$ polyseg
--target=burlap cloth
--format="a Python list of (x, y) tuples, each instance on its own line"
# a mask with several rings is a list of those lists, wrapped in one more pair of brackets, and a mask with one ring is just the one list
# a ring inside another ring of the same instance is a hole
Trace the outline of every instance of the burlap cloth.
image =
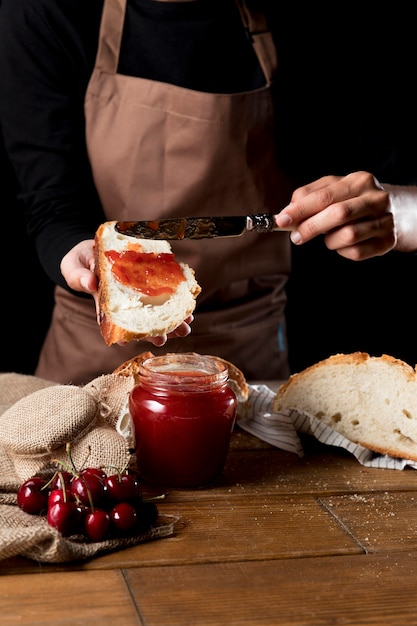
[(63, 562), (90, 558), (100, 553), (172, 535), (176, 518), (169, 516), (159, 517), (156, 527), (141, 535), (111, 539), (101, 542), (90, 542), (80, 537), (65, 538), (47, 523), (45, 518), (24, 513), (17, 505), (17, 490), (23, 481), (37, 474), (48, 473), (57, 467), (55, 460), (68, 461), (66, 446), (69, 442), (74, 463), (79, 470), (85, 462), (88, 467), (113, 466), (120, 468), (134, 464), (134, 457), (131, 453), (132, 439), (123, 433), (116, 426), (125, 409), (127, 396), (134, 384), (133, 376), (104, 375), (81, 387), (69, 385), (60, 385), (31, 376), (14, 373), (2, 373), (0, 377), (0, 560), (19, 555), (41, 562)]

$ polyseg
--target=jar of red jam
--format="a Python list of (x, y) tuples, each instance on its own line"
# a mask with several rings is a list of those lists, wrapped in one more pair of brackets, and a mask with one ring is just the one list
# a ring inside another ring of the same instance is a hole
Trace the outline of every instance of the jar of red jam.
[(166, 355), (147, 359), (139, 366), (139, 381), (129, 395), (129, 408), (134, 427), (137, 463), (140, 474), (144, 481), (154, 485), (183, 488), (199, 488), (210, 485), (218, 478), (224, 467), (229, 447), (231, 434), (235, 423), (237, 403), (235, 394), (228, 386), (228, 365), (215, 357), (192, 353)]

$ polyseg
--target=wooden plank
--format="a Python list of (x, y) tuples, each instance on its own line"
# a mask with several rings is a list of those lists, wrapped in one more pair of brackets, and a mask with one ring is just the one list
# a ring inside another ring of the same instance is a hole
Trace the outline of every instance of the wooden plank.
[(136, 626), (140, 623), (136, 609), (131, 597), (122, 572), (115, 571), (68, 572), (33, 575), (5, 576), (1, 577), (0, 594), (0, 621), (2, 626), (20, 625), (65, 626), (85, 625), (92, 626)]
[(241, 496), (211, 502), (204, 499), (180, 503), (168, 509), (181, 517), (174, 537), (151, 543), (144, 544), (115, 554), (102, 556), (87, 564), (84, 568), (150, 566), (266, 559), (337, 554), (360, 554), (363, 550), (356, 542), (320, 504), (317, 500), (309, 496), (295, 497), (255, 496), (250, 499)]
[(417, 598), (417, 553), (390, 554), (259, 561), (141, 569), (126, 570), (126, 578), (146, 626), (225, 626), (322, 626), (332, 624), (354, 624), (364, 626), (409, 626), (417, 623), (415, 607)]
[[(335, 504), (340, 495), (344, 513), (337, 521), (345, 544), (339, 544), (339, 549), (369, 550), (382, 549), (391, 546), (393, 550), (415, 548), (414, 535), (406, 542), (406, 519), (412, 529), (412, 508), (407, 517), (398, 510), (394, 534), (386, 526), (382, 526), (366, 540), (368, 528), (358, 515), (354, 506), (349, 506), (349, 496), (357, 498), (364, 494), (370, 498), (372, 494), (384, 494), (409, 491), (413, 497), (417, 478), (414, 470), (401, 471), (364, 468), (347, 452), (325, 446), (309, 439), (307, 455), (302, 459), (259, 441), (247, 433), (235, 433), (224, 475), (217, 485), (205, 490), (172, 490), (165, 501), (159, 503), (161, 512), (181, 515), (181, 520), (175, 537), (102, 556), (87, 563), (41, 566), (46, 571), (59, 571), (67, 569), (97, 569), (174, 564), (178, 558), (183, 562), (198, 555), (209, 560), (227, 559), (230, 551), (232, 558), (264, 558), (270, 549), (270, 534), (276, 535), (272, 545), (274, 558), (303, 555), (304, 549), (309, 554), (330, 553), (336, 549), (333, 543), (328, 544), (326, 536), (329, 524), (325, 514), (314, 502), (314, 498), (332, 498)], [(36, 572), (39, 565), (25, 559), (15, 558), (0, 562), (0, 574)], [(259, 539), (254, 536), (261, 547), (259, 555), (252, 536), (252, 521), (258, 507), (258, 512), (274, 501), (271, 513), (275, 525), (271, 527), (264, 521), (260, 526)], [(299, 518), (316, 519), (309, 526), (307, 535), (303, 526), (294, 525), (293, 519), (298, 508)], [(287, 498), (284, 512), (277, 510), (279, 497)], [(212, 512), (225, 531), (215, 527)], [(379, 510), (383, 512), (388, 500), (386, 494)], [(295, 506), (290, 498), (299, 499)], [(161, 489), (150, 491), (161, 494)], [(298, 534), (303, 537), (298, 544)], [(239, 536), (245, 551), (239, 544)], [(349, 531), (353, 536), (347, 539)]]
[[(341, 527), (339, 522), (312, 496), (267, 496), (233, 496), (212, 501), (204, 498), (172, 503), (162, 501), (159, 506), (161, 513), (175, 514), (179, 517), (174, 536), (147, 543), (101, 556), (85, 563), (41, 565), (44, 571), (76, 569), (99, 569), (139, 567), (224, 561), (257, 560), (267, 558), (293, 558), (310, 555), (361, 553), (363, 550), (351, 536)], [(36, 565), (23, 561), (20, 571), (15, 559), (8, 572), (36, 571)]]
[[(289, 453), (263, 450), (261, 451), (245, 451), (229, 455), (222, 479), (215, 487), (196, 492), (197, 497), (210, 499), (244, 493), (249, 497), (260, 493), (283, 494), (309, 494), (318, 496), (327, 494), (356, 493), (362, 491), (415, 491), (417, 482), (416, 470), (404, 471), (375, 468), (367, 468), (360, 465), (356, 459), (332, 451), (317, 453), (314, 457), (308, 456), (302, 460)], [(170, 490), (170, 500), (185, 498), (184, 494), (174, 490)], [(187, 494), (192, 497), (194, 493)]]
[(198, 500), (178, 502), (173, 506), (162, 502), (159, 509), (179, 516), (175, 536), (147, 543), (98, 557), (86, 563), (58, 565), (42, 565), (44, 571), (59, 570), (71, 568), (94, 569), (141, 567), (153, 567), (163, 565), (249, 560), (339, 554), (362, 553), (362, 549), (333, 516), (312, 496), (254, 496), (249, 499), (245, 496), (235, 496), (216, 501)]
[[(131, 567), (137, 564), (153, 565), (153, 558), (159, 565), (162, 553), (167, 564), (174, 564), (178, 549), (170, 544), (182, 544), (177, 554), (184, 559), (182, 543), (187, 545), (188, 533), (201, 522), (200, 534), (203, 545), (211, 545), (205, 538), (206, 530), (211, 530), (204, 515), (200, 518), (195, 516), (196, 506), (204, 511), (208, 519), (210, 509), (217, 508), (217, 517), (222, 517), (222, 510), (229, 511), (240, 503), (233, 504), (234, 498), (247, 499), (248, 505), (254, 504), (257, 498), (264, 497), (265, 501), (259, 501), (259, 506), (263, 506), (273, 499), (282, 496), (301, 497), (300, 502), (317, 497), (343, 496), (354, 495), (371, 492), (392, 493), (399, 491), (415, 490), (417, 477), (414, 470), (402, 471), (364, 468), (350, 455), (322, 446), (314, 447), (311, 455), (301, 459), (292, 454), (274, 449), (263, 443), (261, 449), (234, 451), (230, 454), (224, 477), (218, 485), (209, 489), (199, 490), (172, 490), (165, 501), (159, 503), (160, 511), (169, 514), (177, 514), (184, 518), (178, 528), (177, 536), (171, 540), (164, 539), (149, 546), (141, 546), (95, 559), (87, 564), (87, 568), (117, 567)], [(24, 559), (15, 558), (0, 562), (0, 574), (36, 571), (37, 565)], [(244, 520), (238, 513), (224, 519), (230, 535), (241, 533), (244, 540), (251, 541), (239, 520)], [(223, 541), (223, 551), (227, 550), (222, 535), (214, 533), (217, 548)], [(290, 523), (285, 518), (277, 526), (279, 534)], [(196, 549), (200, 537), (196, 536), (192, 544), (192, 550)], [(60, 570), (68, 566), (52, 565), (48, 569)], [(384, 538), (380, 536), (379, 545), (384, 546)], [(365, 544), (361, 533), (359, 544)], [(81, 564), (67, 567), (85, 567)], [(319, 524), (318, 534), (323, 530)], [(352, 507), (353, 520), (356, 514)], [(292, 517), (290, 508), (287, 516)], [(355, 535), (353, 521), (351, 526)], [(162, 490), (153, 490), (158, 494)], [(276, 546), (278, 553), (281, 548)], [(291, 537), (297, 533), (297, 528)]]
[(387, 492), (381, 493), (361, 493), (328, 497), (323, 499), (323, 503), (326, 507), (367, 552), (406, 551), (417, 549), (417, 491), (411, 492)]
[[(187, 563), (249, 560), (337, 554), (362, 553), (362, 549), (333, 516), (313, 496), (298, 496), (254, 495), (249, 498), (245, 495), (225, 497), (216, 500), (200, 499), (187, 499), (173, 503), (162, 501), (159, 506), (161, 513), (173, 514), (179, 517), (174, 536), (147, 543), (101, 556), (84, 563), (41, 565), (44, 571), (61, 571), (71, 569), (98, 569), (140, 567), (149, 567)], [(16, 560), (0, 563), (0, 573), (36, 571), (36, 565), (23, 560), (20, 567)]]
[[(263, 443), (259, 444), (252, 443), (255, 438), (248, 434), (236, 433), (232, 439), (234, 443), (230, 450), (222, 479), (216, 487), (217, 492), (229, 489), (231, 493), (244, 492), (248, 494), (259, 492), (282, 493), (308, 493), (318, 495), (328, 493), (354, 493), (360, 491), (415, 491), (417, 482), (417, 470), (390, 470), (378, 468), (368, 468), (361, 465), (354, 456), (342, 449), (324, 445), (310, 437), (304, 438), (305, 457), (301, 458), (294, 454), (283, 451)], [(210, 490), (204, 490), (203, 494), (210, 498)]]

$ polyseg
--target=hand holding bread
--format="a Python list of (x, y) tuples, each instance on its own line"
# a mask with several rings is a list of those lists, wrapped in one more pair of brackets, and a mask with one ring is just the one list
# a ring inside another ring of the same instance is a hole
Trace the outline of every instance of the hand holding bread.
[(190, 320), (196, 304), (196, 299), (201, 289), (195, 278), (194, 271), (187, 264), (175, 261), (170, 244), (164, 240), (153, 240), (135, 239), (116, 232), (114, 220), (100, 224), (95, 237), (95, 270), (98, 280), (98, 321), (101, 333), (107, 345), (152, 337), (162, 337), (174, 332), (186, 319)]

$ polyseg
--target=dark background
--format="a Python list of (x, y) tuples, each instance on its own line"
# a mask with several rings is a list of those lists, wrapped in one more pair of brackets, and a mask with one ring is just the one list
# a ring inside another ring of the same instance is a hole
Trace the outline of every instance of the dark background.
[(383, 256), (360, 262), (349, 261), (326, 249), (321, 238), (300, 246), (293, 246), (293, 269), (288, 286), (287, 321), (291, 372), (296, 372), (336, 352), (346, 353), (363, 351), (376, 356), (386, 353), (403, 360), (414, 366), (417, 362), (416, 292), (417, 278), (417, 256), (393, 252)]
[(35, 367), (42, 342), (50, 320), (53, 301), (53, 284), (45, 275), (38, 261), (35, 253), (26, 236), (24, 215), (16, 200), (16, 184), (12, 170), (5, 154), (2, 138), (0, 136), (0, 173), (1, 187), (0, 202), (2, 219), (0, 256), (1, 260), (2, 304), (1, 322), (2, 326), (2, 343), (0, 351), (0, 371), (32, 374)]

